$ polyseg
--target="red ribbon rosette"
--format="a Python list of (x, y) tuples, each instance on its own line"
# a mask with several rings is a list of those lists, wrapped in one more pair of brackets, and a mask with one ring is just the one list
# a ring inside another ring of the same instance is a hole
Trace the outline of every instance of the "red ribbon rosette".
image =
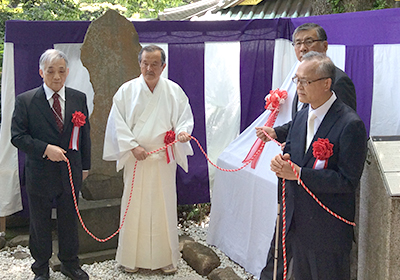
[(312, 143), (313, 151), (313, 155), (316, 159), (313, 166), (314, 169), (322, 169), (326, 168), (328, 163), (328, 159), (333, 155), (333, 144), (329, 142), (329, 139), (318, 138), (318, 140)]
[[(271, 90), (264, 100), (266, 100), (265, 109), (272, 111), (267, 120), (264, 126), (272, 127), (274, 124), (279, 112), (280, 105), (284, 104), (284, 103), (288, 96), (287, 91), (283, 90), (279, 90), (279, 88), (275, 90)], [(263, 150), (265, 143), (261, 139), (257, 138), (257, 139), (251, 148), (249, 152), (243, 161), (243, 163), (250, 161), (259, 149)], [(261, 150), (254, 158), (251, 165), (254, 170), (256, 166), (261, 153)]]
[[(167, 131), (165, 137), (164, 136), (164, 141), (165, 145), (167, 145), (175, 141), (175, 132), (171, 130), (169, 131)], [(170, 163), (170, 161), (174, 160), (174, 156), (173, 152), (172, 145), (166, 148), (166, 151), (167, 163)]]
[(265, 109), (268, 110), (274, 111), (274, 110), (279, 108), (281, 106), (280, 105), (284, 104), (284, 103), (287, 98), (287, 92), (284, 90), (279, 90), (279, 88), (275, 90), (271, 90), (269, 94), (267, 95), (265, 99), (266, 101)]
[(71, 122), (74, 124), (71, 136), (69, 145), (69, 149), (76, 150), (78, 150), (79, 146), (79, 139), (80, 127), (82, 127), (86, 122), (86, 117), (83, 113), (79, 111), (75, 111), (74, 115), (73, 113)]

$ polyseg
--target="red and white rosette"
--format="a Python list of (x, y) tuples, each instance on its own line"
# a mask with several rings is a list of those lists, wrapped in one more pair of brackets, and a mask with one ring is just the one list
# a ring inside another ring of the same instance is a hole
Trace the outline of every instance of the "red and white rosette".
[[(285, 103), (285, 101), (287, 98), (287, 91), (283, 90), (279, 90), (279, 88), (275, 90), (271, 90), (265, 99), (266, 101), (265, 109), (272, 111), (267, 120), (264, 126), (272, 127), (273, 126), (278, 115), (280, 106)], [(241, 162), (245, 163), (251, 160), (258, 150), (263, 148), (265, 144), (261, 139), (257, 138), (257, 139), (251, 148), (245, 159)], [(254, 170), (256, 166), (261, 153), (260, 151), (253, 160), (251, 165)]]
[[(165, 137), (164, 136), (164, 141), (165, 145), (167, 145), (175, 141), (175, 132), (171, 130), (169, 131), (167, 131)], [(172, 145), (171, 145), (166, 148), (166, 153), (167, 163), (169, 163), (174, 160), (175, 160), (173, 150)]]
[(318, 138), (318, 140), (312, 143), (313, 151), (313, 155), (316, 159), (313, 166), (313, 169), (324, 169), (326, 168), (328, 164), (328, 160), (333, 154), (333, 144), (329, 142), (329, 139)]
[(76, 152), (79, 148), (79, 139), (80, 127), (84, 125), (86, 123), (85, 118), (86, 120), (86, 116), (83, 113), (79, 111), (74, 111), (76, 112), (72, 115), (72, 119), (71, 121), (74, 125), (71, 136), (69, 145), (69, 149), (76, 150)]

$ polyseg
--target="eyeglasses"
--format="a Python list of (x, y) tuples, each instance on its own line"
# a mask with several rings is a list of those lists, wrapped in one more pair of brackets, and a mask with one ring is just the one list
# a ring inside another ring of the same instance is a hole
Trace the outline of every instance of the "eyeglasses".
[(296, 86), (299, 82), (301, 86), (305, 87), (309, 85), (314, 82), (321, 80), (327, 79), (331, 77), (324, 77), (313, 80), (310, 80), (300, 79), (296, 76), (292, 78), (292, 82), (296, 84)]
[(303, 43), (306, 47), (310, 47), (312, 46), (314, 42), (319, 41), (325, 41), (321, 39), (307, 39), (303, 41), (297, 41), (292, 43), (292, 45), (296, 48), (300, 48), (300, 47)]

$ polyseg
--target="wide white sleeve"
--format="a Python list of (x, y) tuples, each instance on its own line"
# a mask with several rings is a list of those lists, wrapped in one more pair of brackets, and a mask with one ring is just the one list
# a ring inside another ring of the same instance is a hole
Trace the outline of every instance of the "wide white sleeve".
[[(184, 131), (190, 134), (192, 133), (194, 125), (194, 121), (192, 111), (188, 99), (182, 90), (183, 97), (179, 99), (177, 120), (175, 126), (176, 135)], [(187, 155), (193, 155), (193, 150), (189, 141), (185, 143), (178, 142), (174, 144), (175, 156), (177, 163), (183, 168), (185, 172), (188, 172), (188, 166)]]
[(115, 95), (113, 99), (113, 103), (108, 119), (105, 134), (103, 152), (103, 160), (110, 161), (120, 161), (128, 155), (130, 155), (132, 149), (137, 147), (139, 145), (135, 139), (135, 136), (129, 126), (126, 116), (125, 104), (130, 104), (124, 97), (124, 91), (120, 88)]

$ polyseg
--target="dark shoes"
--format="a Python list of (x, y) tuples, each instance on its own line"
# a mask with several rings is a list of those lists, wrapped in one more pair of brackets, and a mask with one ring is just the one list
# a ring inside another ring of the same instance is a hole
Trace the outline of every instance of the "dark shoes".
[(49, 274), (44, 274), (42, 275), (35, 275), (34, 280), (49, 280)]
[(89, 278), (88, 274), (79, 267), (77, 268), (68, 268), (61, 264), (61, 268), (60, 269), (61, 273), (70, 278), (73, 280), (88, 280)]

